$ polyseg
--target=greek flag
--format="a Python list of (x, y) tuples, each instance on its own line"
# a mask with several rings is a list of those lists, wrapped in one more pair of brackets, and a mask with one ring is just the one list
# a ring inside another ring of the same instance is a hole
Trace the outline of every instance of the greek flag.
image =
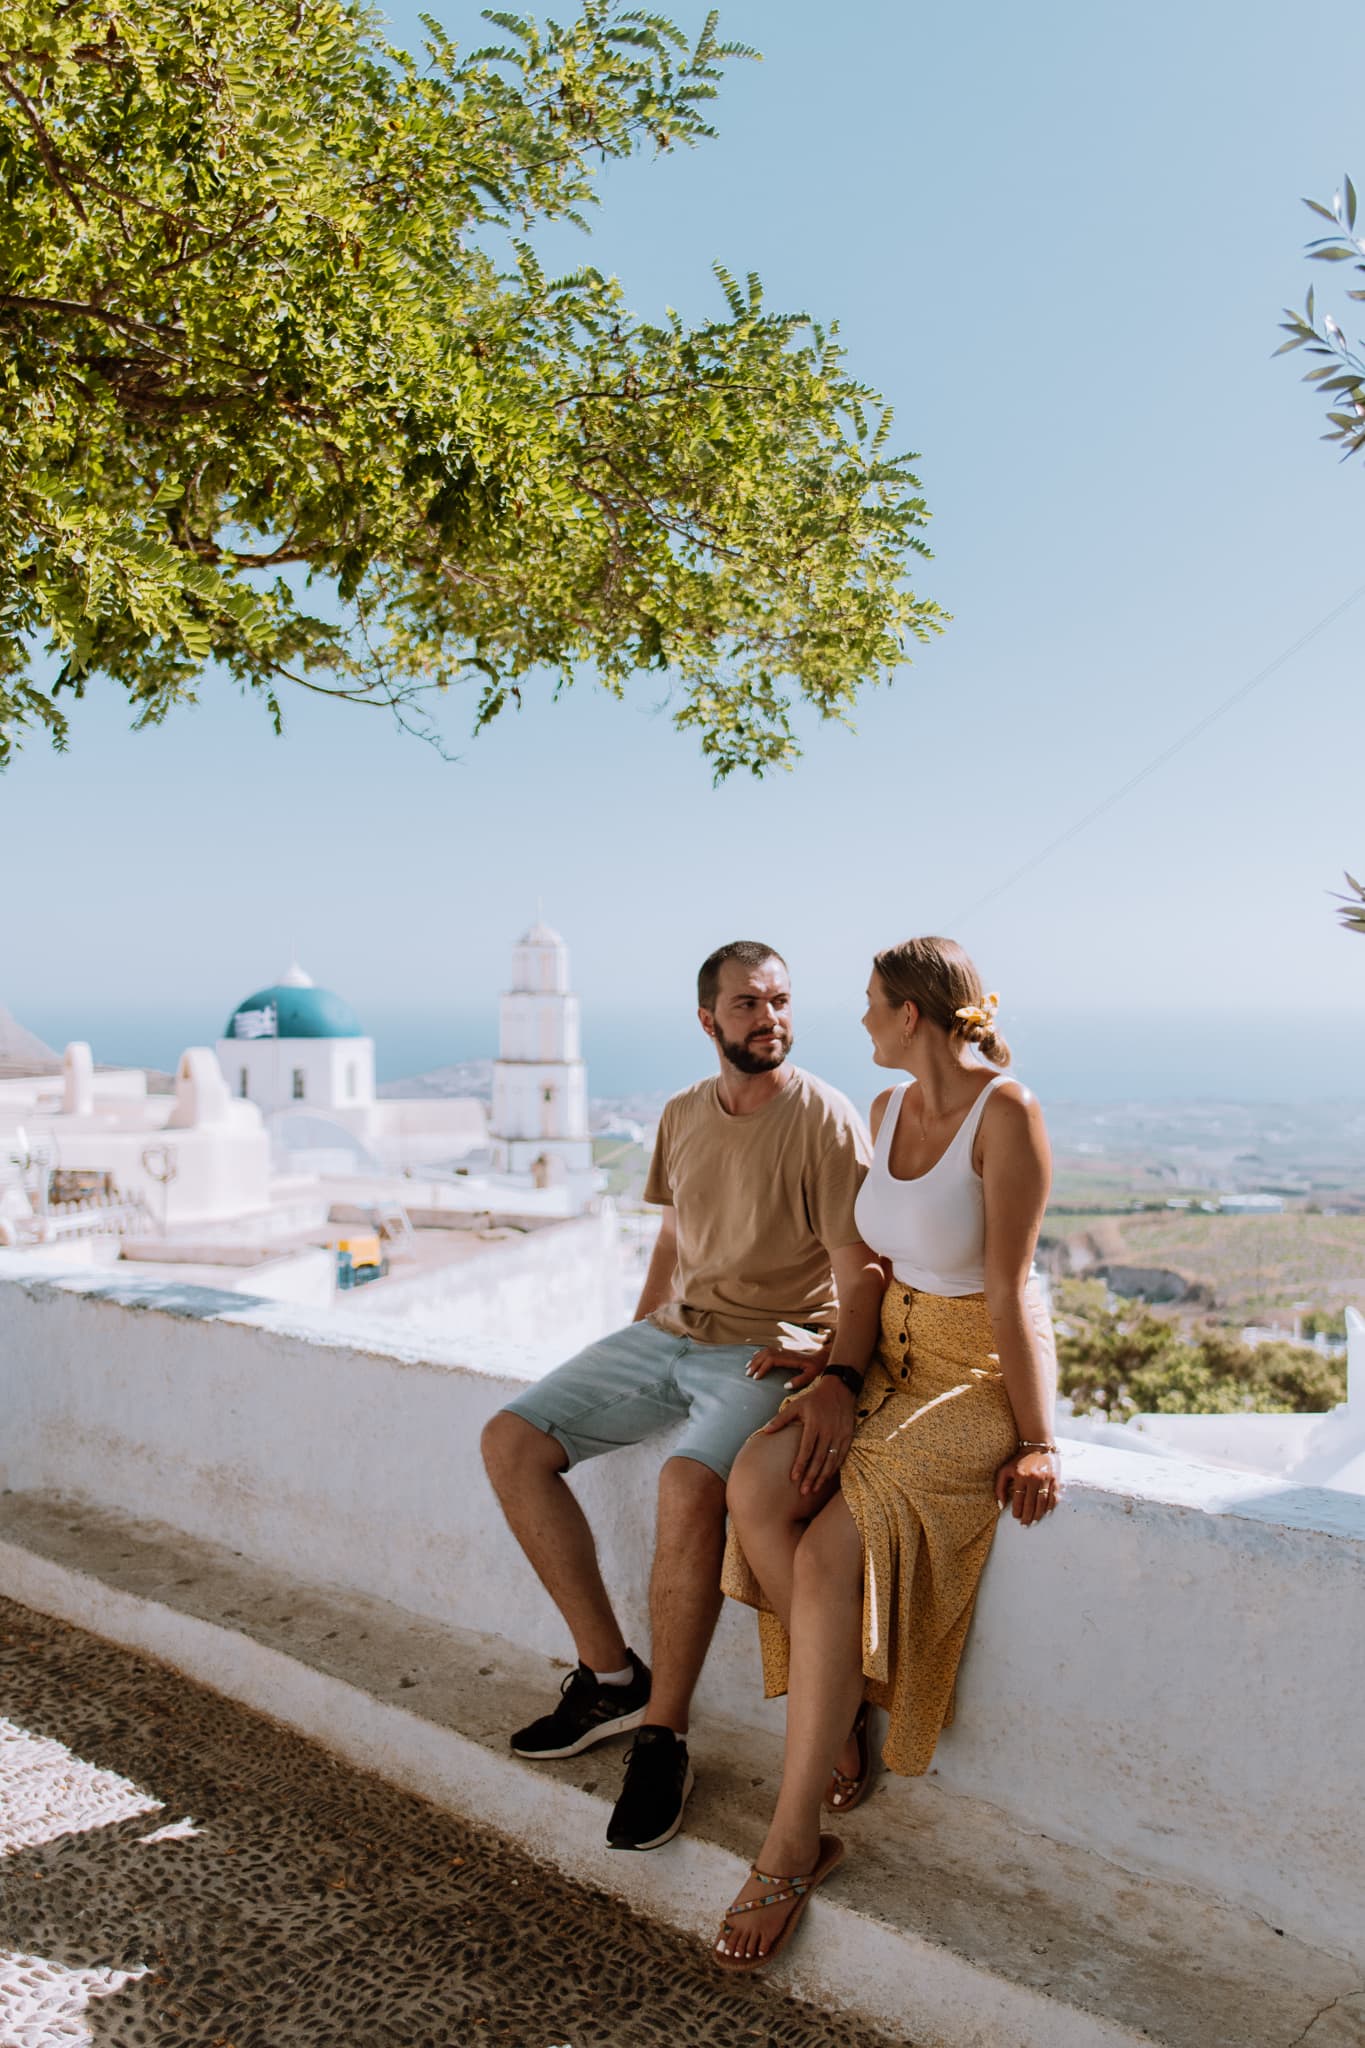
[(259, 1009), (237, 1012), (234, 1021), (233, 1037), (240, 1039), (272, 1037), (278, 1035), (275, 1004), (268, 1004)]

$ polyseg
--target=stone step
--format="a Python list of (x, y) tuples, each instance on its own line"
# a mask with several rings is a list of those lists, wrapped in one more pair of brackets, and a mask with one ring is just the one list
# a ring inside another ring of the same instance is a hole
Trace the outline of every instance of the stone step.
[[(0, 1593), (154, 1657), (434, 1803), (491, 1824), (543, 1859), (708, 1942), (760, 1839), (775, 1793), (781, 1754), (771, 1737), (708, 1720), (691, 1738), (698, 1782), (682, 1837), (649, 1856), (608, 1851), (603, 1829), (618, 1787), (624, 1741), (558, 1764), (531, 1766), (509, 1755), (506, 1732), (549, 1704), (563, 1671), (499, 1638), (446, 1629), (375, 1599), (299, 1581), (176, 1531), (45, 1494), (0, 1495)], [(815, 1901), (781, 1971), (787, 1989), (828, 2009), (848, 2009), (919, 2048), (1096, 2048), (1143, 2042), (1185, 2048), (1365, 2048), (1365, 1988), (1350, 1965), (1280, 1934), (1260, 1918), (1189, 1889), (1130, 1873), (1094, 1855), (1021, 1829), (990, 1808), (923, 1781), (884, 1783), (840, 1825), (849, 1859)]]

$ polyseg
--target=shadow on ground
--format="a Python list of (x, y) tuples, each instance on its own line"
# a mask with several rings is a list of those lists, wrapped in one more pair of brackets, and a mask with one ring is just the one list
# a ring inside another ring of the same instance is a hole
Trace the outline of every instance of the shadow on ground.
[(100, 2048), (657, 2048), (887, 2048), (886, 2037), (783, 1997), (777, 1980), (730, 1981), (714, 1972), (705, 1949), (536, 1864), (497, 1836), (400, 1793), (161, 1666), (0, 1600), (0, 1972), (0, 2039), (7, 2048), (46, 2048), (88, 2042)]

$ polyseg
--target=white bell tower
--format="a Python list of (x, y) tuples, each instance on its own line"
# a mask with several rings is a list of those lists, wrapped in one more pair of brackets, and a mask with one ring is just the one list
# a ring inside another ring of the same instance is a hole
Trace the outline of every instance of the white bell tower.
[(499, 1054), (493, 1072), (491, 1136), (496, 1171), (522, 1174), (559, 1162), (558, 1173), (593, 1171), (585, 1066), (581, 1056), (579, 1003), (569, 986), (569, 958), (566, 943), (556, 932), (538, 920), (514, 947), (511, 986), (500, 998)]

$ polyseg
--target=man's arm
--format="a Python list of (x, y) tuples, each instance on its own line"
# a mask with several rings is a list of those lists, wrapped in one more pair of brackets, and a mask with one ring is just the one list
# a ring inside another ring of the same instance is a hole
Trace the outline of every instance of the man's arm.
[(636, 1308), (634, 1321), (643, 1320), (655, 1310), (673, 1299), (673, 1286), (677, 1256), (676, 1215), (673, 1206), (664, 1206), (661, 1211), (660, 1229), (651, 1257), (642, 1291)]

